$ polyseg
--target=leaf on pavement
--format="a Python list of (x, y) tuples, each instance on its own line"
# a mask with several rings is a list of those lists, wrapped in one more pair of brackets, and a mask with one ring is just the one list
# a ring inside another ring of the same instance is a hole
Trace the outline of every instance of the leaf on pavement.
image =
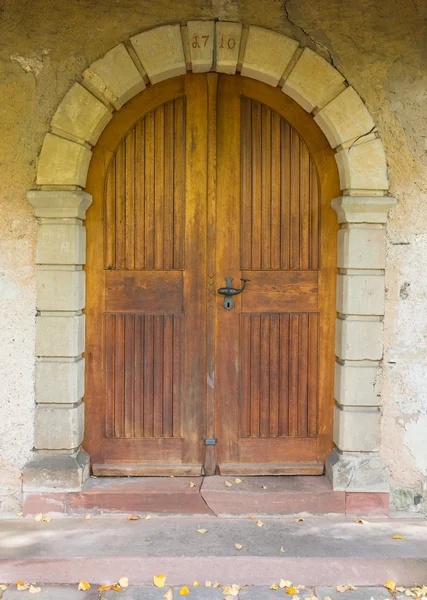
[(354, 521), (357, 523), (364, 524), (368, 524), (369, 522), (365, 520), (361, 519), (355, 519)]
[(152, 516), (151, 515), (147, 515), (145, 518), (145, 520), (151, 520), (152, 518)]
[(212, 587), (212, 585), (211, 581), (207, 580), (205, 582), (205, 587)]
[(233, 584), (230, 586), (224, 586), (223, 590), (222, 591), (223, 595), (234, 597), (237, 596), (241, 588), (238, 584)]
[(22, 581), (18, 580), (16, 584), (17, 586), (17, 590), (19, 591), (23, 591), (29, 589), (30, 585)]
[(292, 596), (296, 594), (297, 591), (295, 587), (288, 587), (286, 590), (286, 594), (292, 595)]
[(198, 529), (197, 532), (203, 534), (208, 532), (208, 530), (206, 529)]
[(196, 487), (196, 484), (194, 482), (190, 482), (189, 487), (192, 488)]
[(37, 514), (34, 518), (35, 521), (39, 522), (43, 519), (43, 515), (44, 514), (41, 513)]
[(292, 582), (288, 580), (280, 579), (279, 583), (279, 587), (282, 588), (288, 588), (292, 586)]
[(261, 520), (257, 520), (257, 525), (258, 527), (262, 527), (264, 524)]
[(235, 481), (236, 484), (238, 484), (242, 483), (242, 480), (240, 478), (236, 478)]
[(36, 587), (32, 585), (30, 585), (29, 589), (29, 593), (34, 594), (40, 593), (42, 591), (41, 588), (42, 587)]
[(153, 583), (156, 587), (161, 588), (163, 588), (165, 585), (166, 579), (165, 575), (161, 574), (153, 576)]
[(173, 600), (173, 592), (170, 588), (163, 596), (166, 600)]
[(344, 585), (338, 586), (336, 588), (337, 591), (341, 593), (348, 591), (354, 590), (358, 589), (354, 586), (349, 584), (348, 585)]
[(0, 584), (0, 591), (4, 591), (8, 588), (8, 584)]
[(304, 520), (304, 518), (300, 518), (302, 517), (298, 518), (297, 517), (296, 522), (303, 522)]
[(283, 553), (285, 552), (283, 545), (280, 549), (280, 552)]
[(80, 591), (86, 591), (90, 589), (91, 588), (90, 584), (86, 581), (82, 580), (83, 581), (79, 581), (77, 589)]
[(129, 586), (129, 582), (128, 577), (123, 577), (119, 579), (118, 583), (121, 588), (126, 588)]
[(85, 519), (86, 520), (90, 520), (91, 519), (91, 515), (90, 514), (86, 514)]
[(253, 521), (256, 520), (255, 517), (251, 516), (253, 515), (248, 515), (248, 518)]
[(243, 544), (236, 543), (235, 546), (236, 549), (241, 550), (243, 546), (241, 545)]
[(18, 515), (16, 516), (23, 516), (23, 512), (22, 511), (20, 512), (15, 513)]
[(274, 590), (278, 590), (279, 588), (280, 587), (276, 584), (271, 584), (273, 585), (269, 586), (269, 589)]
[(111, 590), (113, 588), (113, 584), (102, 584), (102, 585), (98, 587), (98, 591), (102, 592), (103, 591)]
[(226, 481), (224, 482), (226, 487), (232, 487), (232, 484), (230, 482)]
[(47, 523), (51, 521), (53, 519), (49, 516), (44, 516), (46, 517), (43, 517), (42, 521), (44, 522), (48, 522)]
[(198, 587), (201, 585), (196, 581), (194, 581), (192, 585), (194, 586), (192, 587)]
[(393, 535), (393, 539), (403, 539), (403, 536), (399, 535)]
[(183, 586), (179, 592), (180, 595), (185, 596), (190, 594), (190, 591), (188, 587), (187, 586)]
[(214, 583), (213, 586), (214, 588), (218, 588), (222, 586), (221, 585), (220, 583)]
[(262, 489), (267, 489), (267, 486), (263, 485), (262, 486), (261, 485)]
[(138, 515), (132, 515), (128, 516), (127, 520), (129, 521), (133, 521), (140, 520), (141, 517)]
[(385, 588), (393, 592), (395, 591), (396, 585), (396, 581), (392, 580), (388, 580), (384, 585)]

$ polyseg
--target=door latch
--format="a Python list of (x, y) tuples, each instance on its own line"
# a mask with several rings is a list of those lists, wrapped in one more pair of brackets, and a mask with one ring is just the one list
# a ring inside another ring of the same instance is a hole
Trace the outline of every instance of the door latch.
[(223, 305), (227, 310), (231, 310), (235, 305), (233, 298), (233, 296), (237, 295), (243, 292), (246, 286), (246, 283), (251, 280), (245, 279), (240, 279), (243, 283), (241, 289), (232, 288), (232, 284), (233, 278), (231, 277), (226, 277), (225, 279), (226, 283), (226, 287), (220, 288), (216, 291), (220, 294), (224, 295), (224, 300)]

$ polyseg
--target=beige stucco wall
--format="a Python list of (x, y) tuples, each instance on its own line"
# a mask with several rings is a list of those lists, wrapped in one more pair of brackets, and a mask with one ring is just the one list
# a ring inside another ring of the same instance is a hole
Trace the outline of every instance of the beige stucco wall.
[[(33, 437), (35, 293), (34, 258), (36, 228), (32, 210), (25, 197), (26, 190), (34, 186), (37, 159), (48, 124), (61, 98), (88, 65), (118, 43), (143, 30), (160, 24), (198, 19), (216, 18), (260, 25), (293, 37), (333, 62), (365, 101), (381, 133), (390, 165), (391, 192), (400, 202), (391, 214), (388, 228), (386, 338), (383, 391), (384, 407), (382, 455), (391, 472), (397, 505), (404, 510), (414, 506), (412, 495), (425, 493), (427, 470), (425, 444), (427, 429), (426, 359), (425, 340), (427, 333), (426, 302), (427, 276), (423, 275), (427, 243), (427, 34), (424, 26), (427, 10), (424, 0), (388, 1), (294, 0), (290, 2), (270, 0), (188, 0), (172, 3), (168, 0), (88, 0), (81, 2), (58, 0), (33, 0), (28, 3), (4, 0), (1, 6), (0, 35), (0, 236), (1, 252), (0, 275), (0, 343), (2, 349), (0, 399), (0, 512), (14, 510), (19, 505), (21, 468), (30, 455)], [(408, 494), (398, 491), (408, 487)]]

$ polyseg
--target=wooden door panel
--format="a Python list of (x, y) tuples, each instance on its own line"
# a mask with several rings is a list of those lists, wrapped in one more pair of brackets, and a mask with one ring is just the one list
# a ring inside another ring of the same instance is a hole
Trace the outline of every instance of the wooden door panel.
[(318, 312), (318, 271), (242, 271), (242, 278), (250, 280), (241, 298), (241, 312), (265, 312), (269, 313), (282, 311), (291, 312)]

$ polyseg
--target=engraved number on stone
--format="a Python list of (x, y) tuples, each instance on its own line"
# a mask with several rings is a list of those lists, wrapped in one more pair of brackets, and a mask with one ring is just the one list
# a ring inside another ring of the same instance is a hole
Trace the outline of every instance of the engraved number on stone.
[(201, 48), (201, 46), (199, 42), (199, 37), (201, 37), (202, 41), (203, 47), (206, 47), (210, 36), (208, 35), (204, 35), (200, 36), (198, 35), (194, 35), (192, 39), (192, 48), (196, 49), (197, 48)]
[[(227, 45), (229, 49), (234, 49), (236, 42), (234, 38), (229, 38), (227, 42)], [(224, 35), (223, 37), (222, 35), (221, 40), (220, 48), (224, 48)]]

